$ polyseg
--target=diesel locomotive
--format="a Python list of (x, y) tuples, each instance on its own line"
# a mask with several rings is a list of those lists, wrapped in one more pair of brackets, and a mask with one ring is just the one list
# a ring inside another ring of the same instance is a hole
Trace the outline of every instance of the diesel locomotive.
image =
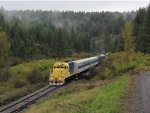
[(78, 60), (67, 62), (56, 62), (53, 66), (53, 67), (50, 72), (49, 83), (51, 85), (60, 85), (64, 84), (66, 79), (73, 77), (78, 77), (80, 73), (84, 72), (93, 67), (99, 64), (105, 57), (105, 55), (104, 54), (100, 54), (100, 55), (94, 57), (86, 58)]

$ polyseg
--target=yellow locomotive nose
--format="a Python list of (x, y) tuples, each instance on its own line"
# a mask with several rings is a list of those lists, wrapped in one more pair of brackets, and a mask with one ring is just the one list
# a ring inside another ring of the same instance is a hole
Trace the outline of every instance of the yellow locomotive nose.
[(49, 80), (50, 80), (49, 84), (52, 85), (62, 85), (64, 82), (66, 77), (67, 78), (69, 75), (70, 77), (69, 66), (67, 63), (63, 62), (57, 62), (59, 63), (55, 63), (51, 72)]

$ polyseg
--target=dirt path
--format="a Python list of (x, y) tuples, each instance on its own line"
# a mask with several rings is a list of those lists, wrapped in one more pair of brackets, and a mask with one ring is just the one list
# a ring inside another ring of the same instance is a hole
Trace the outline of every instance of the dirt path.
[(144, 75), (138, 76), (132, 81), (132, 82), (131, 86), (127, 95), (127, 99), (126, 97), (125, 102), (126, 111), (129, 113), (150, 113), (150, 72), (147, 72), (143, 74)]

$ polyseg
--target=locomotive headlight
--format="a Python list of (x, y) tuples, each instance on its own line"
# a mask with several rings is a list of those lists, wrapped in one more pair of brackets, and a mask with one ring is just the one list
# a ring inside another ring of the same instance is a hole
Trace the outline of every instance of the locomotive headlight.
[(61, 80), (60, 76), (58, 79)]
[(52, 80), (55, 78), (51, 77)]

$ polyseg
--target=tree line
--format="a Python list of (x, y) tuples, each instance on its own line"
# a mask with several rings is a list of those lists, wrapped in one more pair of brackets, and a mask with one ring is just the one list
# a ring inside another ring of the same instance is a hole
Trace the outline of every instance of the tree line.
[(146, 8), (140, 8), (139, 11), (138, 11), (134, 21), (134, 28), (133, 33), (135, 37), (135, 47), (136, 51), (140, 51), (146, 53), (150, 53), (150, 5)]
[[(75, 12), (69, 11), (65, 12), (41, 11), (40, 10), (34, 11), (30, 10), (20, 11), (7, 11), (2, 8), (0, 10), (0, 73), (0, 82), (7, 81), (11, 75), (8, 66), (18, 64), (19, 59), (35, 59), (43, 57), (56, 58), (60, 58), (68, 56), (74, 53), (83, 52), (81, 51), (90, 52), (100, 52), (98, 53), (106, 52), (129, 51), (129, 52), (138, 51), (145, 53), (150, 53), (150, 5), (146, 8), (141, 8), (136, 12), (125, 12), (121, 13), (117, 12)], [(16, 56), (17, 60), (14, 60)], [(13, 61), (12, 65), (10, 62)]]
[(129, 20), (126, 20), (124, 23), (121, 33), (121, 37), (118, 37), (115, 41), (115, 49), (113, 50), (117, 51), (121, 51), (125, 50), (129, 51), (129, 50), (131, 51), (147, 53), (150, 53), (150, 5), (149, 5), (145, 8), (140, 8), (136, 13), (135, 19), (133, 21)]
[[(65, 12), (53, 11), (43, 11), (39, 10), (35, 11), (31, 10), (19, 11), (8, 11), (1, 8), (0, 11), (0, 29), (1, 33), (8, 41), (8, 43), (2, 42), (7, 44), (9, 49), (9, 56), (15, 57), (26, 58), (37, 58), (42, 56), (53, 57), (64, 57), (76, 52), (83, 52), (81, 51), (90, 52), (96, 51), (98, 52), (121, 51), (125, 49), (131, 48), (133, 47), (136, 51), (149, 52), (149, 22), (150, 8), (148, 7), (146, 8), (141, 8), (136, 12), (125, 12), (121, 13), (117, 12), (77, 12), (69, 11)], [(126, 46), (125, 41), (128, 42)], [(133, 45), (130, 43), (133, 42)], [(133, 39), (129, 38), (132, 37)]]
[(29, 10), (21, 11), (8, 11), (1, 8), (0, 13), (0, 31), (5, 32), (7, 36), (10, 43), (10, 56), (16, 56), (22, 58), (34, 58), (42, 56), (55, 57), (63, 56), (67, 56), (75, 52), (79, 52), (86, 51), (86, 52), (97, 51), (103, 52), (112, 50), (113, 42), (114, 38), (112, 37), (117, 37), (121, 32), (122, 27), (125, 20), (128, 19), (133, 20), (135, 12), (130, 13), (108, 12), (91, 12), (93, 13), (85, 12), (77, 12), (69, 11), (65, 12), (49, 11), (41, 11), (39, 10), (35, 11)]

